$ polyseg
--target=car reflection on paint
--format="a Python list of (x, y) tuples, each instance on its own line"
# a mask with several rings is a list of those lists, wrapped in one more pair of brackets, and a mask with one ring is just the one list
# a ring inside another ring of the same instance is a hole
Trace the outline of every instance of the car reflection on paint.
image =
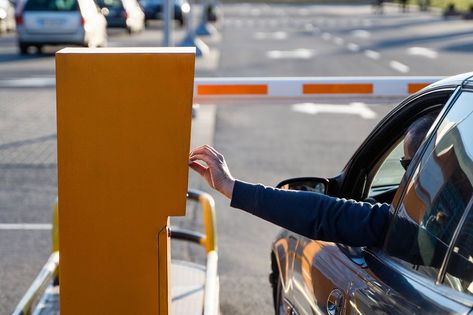
[[(381, 121), (356, 152), (339, 176), (327, 179), (306, 177), (285, 180), (279, 184), (278, 188), (312, 191), (342, 198), (391, 203), (390, 224), (382, 248), (352, 247), (341, 244), (311, 240), (286, 230), (281, 231), (272, 247), (270, 281), (272, 285), (275, 310), (276, 314), (469, 314), (473, 305), (473, 79), (473, 72), (449, 78), (433, 84), (406, 99)], [(398, 161), (403, 155), (402, 140), (408, 126), (419, 117), (429, 113), (439, 113), (437, 119), (406, 172), (402, 168)]]

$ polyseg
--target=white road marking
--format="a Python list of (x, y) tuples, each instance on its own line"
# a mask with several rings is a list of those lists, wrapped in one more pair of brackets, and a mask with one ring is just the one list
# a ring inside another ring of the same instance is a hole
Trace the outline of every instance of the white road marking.
[(406, 73), (410, 71), (410, 68), (406, 65), (400, 62), (394, 60), (390, 62), (390, 67), (402, 73)]
[(347, 43), (347, 48), (351, 51), (356, 52), (360, 51), (360, 46), (354, 43), (349, 43), (348, 45)]
[(376, 60), (380, 59), (380, 53), (372, 50), (365, 50), (364, 54), (369, 58)]
[(326, 32), (322, 34), (322, 39), (327, 40), (329, 40), (333, 37), (332, 36), (330, 33), (326, 33)]
[(322, 113), (341, 114), (358, 115), (364, 119), (373, 119), (377, 117), (377, 114), (369, 108), (366, 104), (359, 102), (354, 102), (347, 105), (327, 104), (305, 103), (292, 104), (292, 110), (303, 113), (314, 115)]
[(344, 44), (344, 40), (342, 38), (338, 37), (337, 37), (335, 38), (334, 39), (334, 43), (339, 46), (340, 46)]
[(9, 87), (50, 87), (55, 86), (56, 81), (54, 77), (43, 77), (39, 78), (24, 78), (12, 79), (0, 80), (0, 87), (4, 87), (2, 88)]
[(49, 224), (43, 224), (23, 223), (0, 223), (0, 230), (51, 230), (53, 225)]
[(268, 58), (273, 59), (311, 59), (315, 54), (315, 50), (311, 49), (308, 49), (300, 48), (298, 49), (286, 51), (276, 50), (268, 51), (266, 54)]
[(261, 10), (260, 10), (257, 8), (252, 8), (250, 11), (250, 15), (255, 16), (259, 16), (261, 14)]
[(260, 40), (270, 39), (271, 40), (283, 40), (288, 38), (286, 37), (288, 37), (286, 32), (279, 31), (279, 32), (268, 33), (262, 32), (258, 32), (254, 33), (254, 38)]
[(361, 38), (365, 39), (370, 38), (371, 35), (369, 31), (364, 30), (360, 29), (356, 30), (353, 30), (351, 33), (352, 36), (357, 38)]
[(411, 55), (423, 56), (431, 59), (435, 59), (438, 57), (438, 53), (435, 51), (431, 49), (423, 47), (409, 47), (407, 51), (408, 54)]
[(298, 14), (302, 16), (306, 16), (309, 15), (309, 11), (308, 10), (304, 8), (305, 9), (300, 9), (298, 10)]
[(314, 27), (312, 23), (307, 23), (305, 24), (304, 25), (304, 29), (307, 31), (314, 31)]

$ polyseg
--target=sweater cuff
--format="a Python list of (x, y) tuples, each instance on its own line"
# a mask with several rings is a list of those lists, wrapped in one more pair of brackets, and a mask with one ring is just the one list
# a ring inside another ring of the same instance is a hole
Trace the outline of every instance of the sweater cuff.
[(248, 183), (237, 180), (236, 179), (232, 194), (230, 206), (236, 208), (246, 211), (253, 214), (255, 208), (256, 196), (258, 185)]

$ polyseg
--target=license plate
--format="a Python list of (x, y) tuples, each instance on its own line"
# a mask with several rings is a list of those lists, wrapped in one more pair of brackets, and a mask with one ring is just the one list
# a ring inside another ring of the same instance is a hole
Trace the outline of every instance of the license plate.
[(64, 25), (65, 21), (62, 19), (41, 19), (38, 24), (43, 27), (50, 28), (60, 27)]

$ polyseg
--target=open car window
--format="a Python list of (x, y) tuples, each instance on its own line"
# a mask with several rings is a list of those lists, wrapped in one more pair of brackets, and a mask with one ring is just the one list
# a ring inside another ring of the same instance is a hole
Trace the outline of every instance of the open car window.
[(381, 164), (372, 181), (369, 191), (368, 197), (380, 202), (391, 202), (393, 196), (395, 191), (399, 185), (405, 172), (399, 161), (403, 155), (403, 142), (399, 141), (394, 147)]

